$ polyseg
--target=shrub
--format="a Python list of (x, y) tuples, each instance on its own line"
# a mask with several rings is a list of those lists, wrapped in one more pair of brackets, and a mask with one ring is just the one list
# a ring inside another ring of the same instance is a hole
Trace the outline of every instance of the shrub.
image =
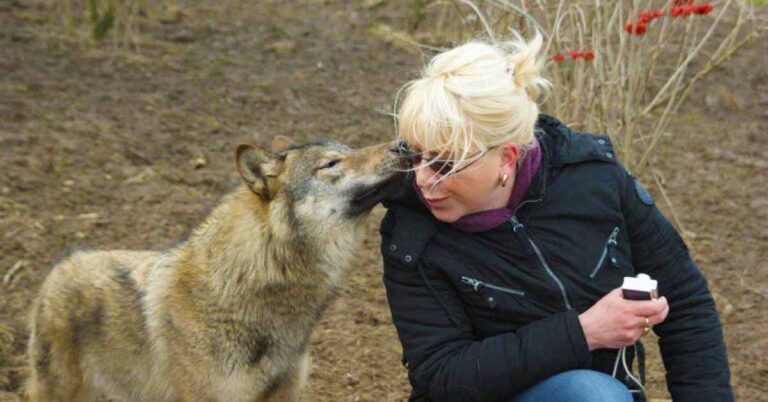
[(676, 112), (696, 82), (726, 60), (741, 46), (759, 34), (751, 2), (744, 0), (703, 1), (699, 0), (627, 0), (562, 0), (556, 1), (534, 0), (448, 0), (416, 3), (424, 17), (413, 31), (414, 38), (429, 48), (463, 42), (483, 34), (493, 40), (505, 38), (514, 30), (530, 38), (537, 29), (545, 36), (548, 65), (546, 75), (555, 86), (543, 108), (573, 127), (609, 135), (622, 161), (632, 170), (641, 170), (648, 167), (650, 158)]

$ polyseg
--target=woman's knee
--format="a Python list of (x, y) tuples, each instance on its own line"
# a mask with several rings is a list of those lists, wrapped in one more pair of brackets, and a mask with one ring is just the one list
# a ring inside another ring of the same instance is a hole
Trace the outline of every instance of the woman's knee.
[(625, 385), (607, 374), (591, 370), (571, 370), (551, 377), (531, 387), (512, 400), (512, 402), (553, 401), (585, 402), (590, 401), (623, 402), (631, 402), (633, 398)]

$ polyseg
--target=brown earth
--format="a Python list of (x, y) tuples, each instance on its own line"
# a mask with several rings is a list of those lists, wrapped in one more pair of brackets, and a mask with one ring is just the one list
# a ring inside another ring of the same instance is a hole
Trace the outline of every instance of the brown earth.
[[(52, 261), (70, 248), (115, 248), (162, 249), (171, 246), (202, 218), (237, 179), (231, 153), (236, 142), (251, 141), (265, 145), (278, 133), (302, 140), (333, 137), (357, 146), (394, 138), (388, 115), (396, 88), (416, 74), (423, 60), (368, 33), (367, 27), (374, 22), (404, 27), (408, 8), (395, 6), (365, 7), (376, 2), (315, 1), (203, 2), (168, 7), (142, 25), (141, 47), (135, 52), (115, 51), (110, 44), (95, 44), (86, 37), (62, 35), (39, 2), (10, 0), (0, 3), (0, 276), (9, 279), (0, 286), (0, 400), (12, 400), (25, 375), (23, 356), (26, 311)], [(764, 39), (753, 42), (728, 64), (708, 76), (680, 113), (655, 161), (695, 257), (708, 278), (722, 314), (738, 400), (763, 401), (768, 391), (768, 303), (768, 69), (768, 44)], [(405, 401), (409, 388), (382, 288), (376, 226), (383, 212), (379, 207), (370, 219), (370, 234), (357, 262), (313, 337), (310, 399), (321, 401)], [(651, 345), (651, 395), (666, 396), (659, 354)]]

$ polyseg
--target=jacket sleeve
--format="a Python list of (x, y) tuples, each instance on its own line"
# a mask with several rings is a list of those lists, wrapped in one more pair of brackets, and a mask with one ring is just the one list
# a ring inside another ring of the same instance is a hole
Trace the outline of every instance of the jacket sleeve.
[(403, 349), (403, 361), (409, 371), (409, 378), (416, 394), (420, 394), (430, 400), (443, 402), (504, 401), (516, 393), (554, 374), (571, 369), (588, 367), (592, 362), (576, 312), (564, 312), (522, 327), (516, 331), (476, 340), (456, 289), (435, 269), (431, 269), (425, 261), (408, 264), (387, 254), (392, 234), (382, 229), (382, 254), (384, 258), (384, 280), (388, 301)]
[(628, 172), (622, 204), (631, 243), (632, 259), (636, 272), (646, 273), (658, 281), (659, 293), (668, 299), (670, 311), (666, 320), (653, 329), (659, 337), (659, 344), (665, 368), (668, 388), (674, 401), (730, 401), (734, 399), (730, 383), (730, 374), (720, 320), (713, 300), (704, 277), (691, 258), (685, 244), (675, 229), (656, 207), (650, 195)]

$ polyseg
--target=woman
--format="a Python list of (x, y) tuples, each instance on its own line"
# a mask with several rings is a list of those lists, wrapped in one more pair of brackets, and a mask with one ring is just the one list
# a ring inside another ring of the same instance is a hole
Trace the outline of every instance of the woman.
[[(549, 85), (539, 74), (540, 36), (528, 43), (521, 39), (500, 45), (472, 42), (435, 56), (419, 78), (407, 84), (398, 113), (400, 137), (409, 145), (415, 176), (402, 192), (384, 203), (388, 211), (381, 225), (385, 284), (395, 326), (404, 349), (403, 359), (413, 388), (411, 400), (448, 401), (624, 401), (642, 398), (631, 372), (624, 368), (618, 350), (626, 346), (627, 367), (631, 367), (636, 341), (652, 327), (658, 336), (671, 394), (676, 401), (721, 401), (733, 399), (720, 323), (707, 285), (674, 227), (660, 214), (647, 191), (617, 162), (609, 138), (574, 132), (552, 117), (540, 114), (535, 100)], [(660, 299), (634, 302), (621, 297), (622, 278), (643, 272), (658, 280)]]

